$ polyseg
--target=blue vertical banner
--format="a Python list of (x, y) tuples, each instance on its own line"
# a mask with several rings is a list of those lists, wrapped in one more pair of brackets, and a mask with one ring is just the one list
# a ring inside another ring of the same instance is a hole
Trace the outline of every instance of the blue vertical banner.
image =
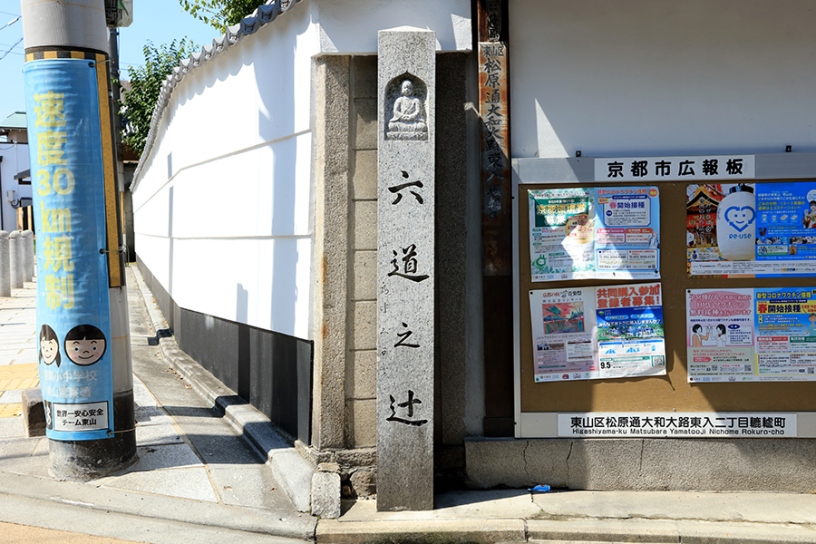
[(40, 381), (46, 413), (47, 435), (50, 439), (72, 441), (105, 439), (113, 436), (113, 390), (109, 288), (108, 283), (104, 173), (96, 61), (82, 58), (52, 58), (27, 62), (24, 66), (36, 235), (37, 285), (37, 339)]

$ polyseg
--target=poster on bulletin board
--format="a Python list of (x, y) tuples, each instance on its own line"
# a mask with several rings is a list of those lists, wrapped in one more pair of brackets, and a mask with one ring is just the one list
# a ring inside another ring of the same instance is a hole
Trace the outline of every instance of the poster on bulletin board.
[(540, 282), (583, 279), (658, 279), (660, 275), (659, 241), (660, 237), (659, 222), (660, 212), (658, 187), (599, 187), (590, 188), (537, 189), (529, 191), (530, 261), (532, 282)]
[(689, 274), (693, 276), (734, 275), (764, 277), (802, 276), (816, 274), (816, 182), (803, 182), (687, 185), (686, 228), (687, 261)]
[(689, 383), (726, 382), (816, 381), (816, 290), (811, 287), (787, 287), (781, 288), (692, 289), (687, 291), (687, 355), (688, 379)]
[(584, 287), (536, 290), (530, 291), (530, 304), (535, 371), (534, 378), (536, 382), (598, 379), (664, 375), (666, 371), (661, 288), (661, 283), (648, 283), (598, 287)]

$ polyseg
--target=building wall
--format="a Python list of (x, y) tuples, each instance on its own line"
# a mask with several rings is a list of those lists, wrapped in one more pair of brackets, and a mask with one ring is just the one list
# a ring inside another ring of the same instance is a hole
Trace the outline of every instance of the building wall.
[(192, 311), (307, 340), (311, 339), (310, 312), (312, 241), (311, 222), (311, 162), (310, 57), (316, 52), (317, 38), (305, 3), (301, 3), (211, 60), (190, 71), (176, 87), (158, 126), (156, 145), (143, 160), (133, 190), (135, 245), (140, 259), (179, 306)]
[(436, 34), (438, 51), (469, 51), (472, 47), (471, 0), (413, 0), (409, 2), (390, 0), (333, 0), (329, 2), (314, 2), (318, 8), (314, 11), (319, 30), (320, 50), (324, 53), (362, 54), (375, 54), (377, 50), (377, 31), (403, 26), (409, 26), (433, 30)]
[[(810, 30), (816, 20), (810, 1), (794, 0), (780, 4), (732, 0), (675, 2), (667, 0), (622, 0), (615, 2), (573, 2), (566, 0), (514, 0), (509, 3), (512, 158), (570, 158), (580, 151), (583, 157), (670, 155), (782, 153), (789, 144), (795, 152), (814, 152), (816, 113), (810, 105), (816, 74), (810, 68), (816, 39)], [(811, 439), (688, 440), (676, 439), (581, 439), (495, 440), (476, 438), (466, 440), (468, 482), (475, 487), (527, 487), (544, 481), (556, 488), (607, 490), (612, 489), (741, 490), (805, 491), (814, 487), (811, 468), (816, 442)]]
[(155, 144), (142, 158), (132, 189), (135, 246), (138, 261), (181, 347), (244, 400), (248, 400), (294, 438), (310, 442), (312, 342), (311, 312), (313, 243), (312, 220), (312, 173), (311, 58), (318, 44), (307, 3), (303, 2), (185, 75), (175, 88), (159, 121)]
[(621, 0), (614, 2), (574, 2), (567, 0), (513, 0), (509, 4), (512, 122), (512, 157), (568, 157), (581, 149), (583, 157), (669, 155), (746, 152), (783, 152), (791, 144), (794, 152), (816, 150), (815, 115), (811, 97), (816, 80), (812, 55), (816, 40), (811, 30), (816, 22), (816, 13), (808, 0), (789, 0), (782, 5), (769, 2), (719, 1)]
[[(297, 382), (297, 417), (284, 428), (309, 445), (318, 462), (337, 451), (343, 465), (363, 466), (375, 464), (376, 424), (375, 394), (376, 344), (377, 31), (410, 23), (437, 31), (440, 51), (460, 51), (440, 54), (440, 69), (445, 73), (437, 113), (448, 121), (439, 134), (446, 141), (436, 183), (447, 196), (451, 215), (439, 214), (446, 226), (439, 241), (445, 271), (439, 275), (445, 318), (437, 358), (446, 381), (438, 394), (438, 419), (449, 418), (440, 435), (456, 448), (459, 466), (463, 461), (466, 359), (479, 341), (464, 332), (468, 291), (479, 285), (468, 281), (465, 270), (478, 273), (478, 190), (478, 177), (469, 176), (466, 123), (468, 86), (475, 87), (470, 55), (470, 1), (423, 1), (424, 11), (415, 4), (343, 0), (329, 3), (304, 0), (274, 21), (187, 73), (176, 87), (159, 121), (155, 144), (142, 159), (133, 186), (134, 234), (137, 259), (182, 347), (232, 389), (276, 420), (276, 398), (292, 406), (275, 384), (286, 368)], [(311, 431), (304, 434), (302, 401), (304, 384), (313, 384)], [(467, 256), (477, 261), (469, 267), (458, 260)], [(477, 185), (469, 194), (466, 184), (474, 179)], [(306, 370), (314, 367), (314, 381)]]
[(25, 144), (0, 142), (0, 187), (0, 217), (2, 221), (0, 229), (9, 232), (18, 229), (17, 218), (17, 211), (7, 197), (7, 191), (15, 191), (18, 198), (32, 198), (31, 185), (19, 185), (18, 180), (13, 179), (15, 175), (29, 168), (29, 146)]

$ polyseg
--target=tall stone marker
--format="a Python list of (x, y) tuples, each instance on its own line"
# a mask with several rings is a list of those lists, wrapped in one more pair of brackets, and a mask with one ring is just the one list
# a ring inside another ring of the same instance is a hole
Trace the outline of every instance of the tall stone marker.
[(434, 32), (415, 28), (402, 27), (378, 32), (378, 288), (377, 393), (378, 441), (377, 510), (384, 511), (433, 509), (434, 361), (435, 202), (434, 159), (435, 137), (435, 63), (436, 41)]

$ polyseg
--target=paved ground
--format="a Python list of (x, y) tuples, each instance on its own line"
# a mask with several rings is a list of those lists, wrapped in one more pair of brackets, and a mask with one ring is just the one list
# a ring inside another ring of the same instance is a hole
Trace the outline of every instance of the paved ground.
[(308, 492), (308, 472), (294, 459), (299, 457), (250, 406), (234, 404), (234, 394), (178, 350), (173, 338), (157, 339), (156, 330), (164, 327), (152, 296), (133, 269), (128, 270), (128, 279), (139, 462), (120, 473), (86, 483), (59, 481), (49, 476), (48, 440), (41, 437), (27, 438), (20, 414), (20, 391), (36, 386), (34, 283), (0, 300), (0, 543), (121, 543), (125, 542), (243, 544), (265, 543), (290, 544), (316, 540), (321, 543), (502, 543), (535, 542), (563, 543), (634, 542), (704, 544), (816, 543), (816, 495), (775, 493), (619, 492), (570, 491), (532, 494), (526, 490), (461, 491), (437, 495), (433, 512), (377, 512), (375, 500), (344, 504), (344, 514), (337, 520), (316, 519), (297, 511)]
[[(316, 520), (298, 512), (278, 482), (266, 460), (212, 404), (200, 396), (174, 366), (166, 361), (156, 341), (156, 331), (142, 297), (143, 286), (130, 269), (128, 274), (138, 462), (125, 471), (87, 483), (59, 482), (49, 477), (48, 439), (44, 437), (27, 438), (20, 413), (21, 390), (38, 386), (36, 344), (35, 283), (27, 283), (24, 289), (14, 289), (10, 298), (0, 298), (0, 521), (32, 525), (31, 512), (38, 512), (36, 526), (136, 541), (178, 543), (180, 529), (193, 542), (301, 542), (312, 537)], [(36, 537), (23, 542), (47, 541), (39, 532)], [(4, 530), (0, 541), (7, 542)]]

